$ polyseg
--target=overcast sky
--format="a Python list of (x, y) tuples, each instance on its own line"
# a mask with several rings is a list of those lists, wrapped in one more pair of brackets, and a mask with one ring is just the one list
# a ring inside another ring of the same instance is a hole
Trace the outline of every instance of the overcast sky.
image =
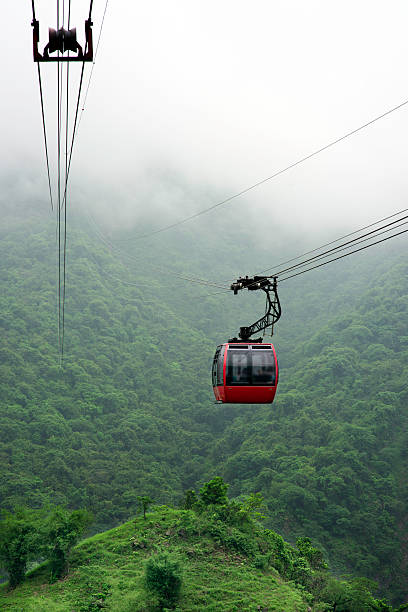
[[(90, 88), (76, 141), (71, 178), (72, 197), (85, 200), (94, 208), (115, 209), (115, 218), (137, 217), (141, 210), (167, 209), (168, 221), (191, 214), (249, 186), (408, 98), (408, 3), (404, 0), (308, 0), (206, 0), (148, 1), (110, 0)], [(301, 232), (319, 225), (334, 235), (407, 207), (408, 178), (407, 163), (408, 105), (364, 131), (230, 204), (213, 215), (246, 216), (268, 210), (271, 219)], [(0, 101), (2, 197), (27, 192), (48, 205), (37, 73), (32, 57), (31, 1), (2, 2), (2, 33), (0, 44), (2, 91)], [(52, 163), (56, 158), (56, 132), (54, 110), (56, 106), (56, 64), (42, 65)], [(56, 1), (35, 0), (36, 12), (41, 25), (41, 50), (47, 42), (47, 26), (56, 27)], [(89, 1), (73, 0), (71, 26), (77, 26), (79, 43), (84, 41), (83, 25), (89, 9)], [(94, 0), (94, 44), (98, 39), (105, 0)], [(71, 65), (72, 92), (80, 70), (80, 65)]]

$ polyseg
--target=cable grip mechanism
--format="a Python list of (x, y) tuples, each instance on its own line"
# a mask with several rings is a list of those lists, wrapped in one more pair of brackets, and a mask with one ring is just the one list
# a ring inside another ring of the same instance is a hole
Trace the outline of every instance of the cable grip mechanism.
[[(236, 296), (240, 290), (247, 289), (250, 291), (263, 290), (266, 294), (267, 301), (265, 315), (251, 325), (240, 327), (239, 339), (235, 338), (230, 340), (236, 342), (248, 342), (250, 337), (255, 333), (274, 326), (281, 316), (281, 307), (277, 291), (277, 277), (273, 277), (271, 281), (270, 277), (256, 276), (250, 278), (248, 276), (238, 278), (235, 282), (231, 284), (231, 289)], [(251, 340), (254, 342), (261, 342), (262, 338), (255, 340)]]

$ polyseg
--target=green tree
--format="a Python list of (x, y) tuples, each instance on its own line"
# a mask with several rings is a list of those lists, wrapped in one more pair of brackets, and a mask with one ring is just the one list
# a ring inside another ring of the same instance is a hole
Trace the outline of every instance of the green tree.
[(51, 581), (59, 579), (67, 573), (69, 566), (69, 559), (70, 553), (73, 547), (78, 541), (85, 530), (89, 526), (93, 519), (92, 515), (86, 510), (76, 510), (71, 512), (63, 507), (56, 507), (49, 515), (46, 520), (44, 527), (45, 544), (44, 548), (50, 563), (51, 577)]
[(148, 592), (158, 598), (160, 609), (174, 607), (179, 595), (182, 583), (182, 575), (179, 560), (175, 557), (167, 553), (162, 553), (150, 558), (146, 564), (145, 577), (145, 585)]
[(227, 492), (229, 485), (225, 483), (221, 477), (216, 477), (211, 480), (203, 485), (200, 489), (200, 497), (202, 502), (207, 506), (213, 504), (220, 504), (220, 505), (228, 503)]
[(143, 514), (143, 518), (146, 519), (146, 513), (148, 509), (148, 508), (154, 501), (153, 499), (148, 496), (144, 495), (146, 496), (137, 496), (137, 499), (140, 503), (142, 507)]
[(9, 588), (13, 589), (24, 580), (26, 570), (28, 561), (35, 556), (38, 542), (35, 521), (36, 517), (34, 513), (26, 509), (19, 509), (13, 514), (4, 510), (2, 519), (0, 522), (0, 561), (2, 568), (9, 574)]
[(243, 511), (247, 513), (249, 517), (250, 516), (258, 519), (265, 518), (263, 514), (258, 511), (265, 508), (263, 496), (259, 493), (253, 493), (247, 496), (244, 500), (242, 506)]
[(327, 563), (324, 560), (322, 551), (312, 546), (311, 538), (305, 537), (297, 538), (296, 545), (301, 553), (307, 560), (313, 569), (318, 570), (327, 569), (328, 567)]
[(375, 587), (375, 582), (362, 578), (353, 579), (349, 581), (342, 580), (338, 580), (332, 577), (329, 577), (326, 585), (321, 594), (322, 599), (332, 605), (334, 612), (376, 612), (386, 610), (383, 602), (375, 600), (371, 593), (371, 588)]

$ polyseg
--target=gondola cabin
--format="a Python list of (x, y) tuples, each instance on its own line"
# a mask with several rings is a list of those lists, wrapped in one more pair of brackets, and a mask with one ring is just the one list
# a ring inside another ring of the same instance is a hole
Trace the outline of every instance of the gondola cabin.
[(273, 344), (250, 343), (239, 343), (229, 342), (218, 346), (213, 360), (212, 379), (214, 394), (217, 401), (224, 403), (272, 403), (275, 396), (278, 380), (278, 362)]

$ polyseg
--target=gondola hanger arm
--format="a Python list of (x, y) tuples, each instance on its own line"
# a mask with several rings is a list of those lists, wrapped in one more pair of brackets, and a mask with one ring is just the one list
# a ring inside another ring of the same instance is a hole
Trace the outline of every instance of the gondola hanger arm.
[[(276, 322), (281, 318), (281, 307), (277, 291), (277, 277), (270, 278), (263, 276), (255, 276), (251, 278), (247, 276), (238, 278), (235, 282), (231, 284), (231, 289), (236, 296), (240, 290), (247, 289), (251, 291), (262, 290), (266, 293), (267, 301), (267, 307), (264, 316), (259, 319), (251, 325), (240, 327), (239, 339), (235, 338), (229, 341), (248, 342), (250, 338), (253, 334), (264, 330), (269, 327), (273, 327)], [(255, 341), (262, 341), (260, 339)]]

